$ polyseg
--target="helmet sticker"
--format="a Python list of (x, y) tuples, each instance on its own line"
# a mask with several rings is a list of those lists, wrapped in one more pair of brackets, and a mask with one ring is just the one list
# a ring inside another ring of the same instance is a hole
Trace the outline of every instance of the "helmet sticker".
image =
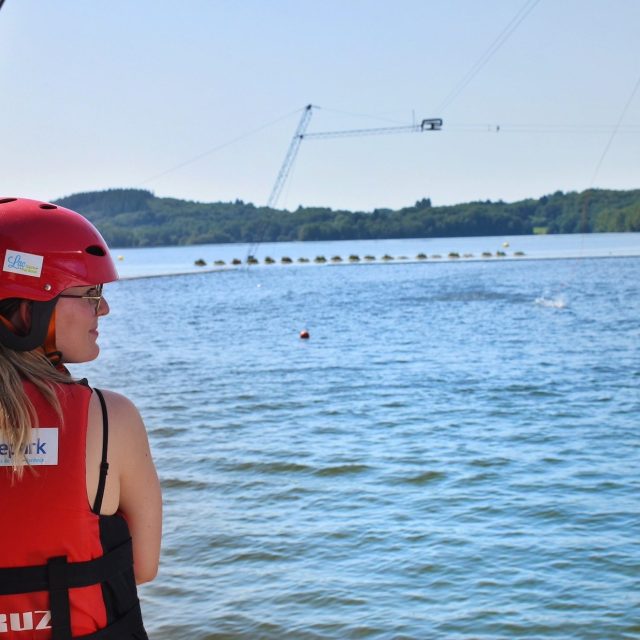
[(35, 277), (40, 277), (43, 263), (43, 256), (7, 249), (4, 264), (2, 270), (5, 271)]

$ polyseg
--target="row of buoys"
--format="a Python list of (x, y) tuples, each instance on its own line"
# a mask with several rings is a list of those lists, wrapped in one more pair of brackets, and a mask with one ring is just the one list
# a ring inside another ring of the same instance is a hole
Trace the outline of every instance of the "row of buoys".
[[(366, 255), (362, 257), (352, 254), (346, 258), (336, 255), (328, 259), (323, 255), (316, 256), (312, 261), (317, 264), (350, 262), (348, 263), (371, 262), (380, 261), (387, 262), (395, 260), (409, 260), (408, 256), (402, 256), (394, 257), (385, 253), (380, 259), (372, 255)], [(476, 257), (471, 253), (460, 253), (451, 251), (446, 255), (448, 259), (468, 259)], [(414, 259), (420, 261), (431, 259), (433, 260), (442, 259), (443, 256), (439, 254), (433, 254), (430, 256), (424, 253), (418, 253)], [(486, 251), (481, 253), (481, 258), (502, 257), (507, 257), (506, 252), (498, 250), (494, 253)], [(246, 265), (252, 265), (259, 264), (259, 260), (253, 256), (249, 256), (246, 260)], [(286, 255), (279, 259), (281, 264), (291, 264), (295, 261)], [(200, 258), (194, 262), (195, 266), (206, 267), (207, 263), (204, 259)], [(243, 264), (241, 259), (234, 258), (228, 263), (233, 266), (239, 266)], [(274, 264), (278, 261), (269, 256), (266, 256), (263, 261), (264, 264)], [(225, 266), (228, 264), (224, 260), (218, 259), (213, 262), (213, 266)], [(302, 263), (310, 263), (311, 259), (304, 257), (298, 257), (295, 262)], [(525, 255), (523, 251), (515, 251), (512, 256), (521, 257)]]

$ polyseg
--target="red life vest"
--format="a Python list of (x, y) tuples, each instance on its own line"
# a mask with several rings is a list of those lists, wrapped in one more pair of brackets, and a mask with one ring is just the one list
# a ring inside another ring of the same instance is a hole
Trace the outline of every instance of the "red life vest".
[[(61, 405), (63, 419), (61, 423), (55, 411), (31, 383), (25, 383), (25, 389), (36, 410), (39, 422), (25, 451), (30, 465), (19, 480), (14, 478), (11, 463), (12, 454), (7, 444), (0, 441), (0, 488), (2, 517), (0, 527), (0, 640), (65, 640), (78, 637), (94, 639), (147, 638), (141, 618), (134, 577), (130, 535), (123, 516), (99, 516), (100, 504), (92, 509), (86, 494), (86, 443), (88, 408), (92, 390), (80, 384), (60, 385), (56, 393)], [(103, 406), (104, 430), (103, 463), (106, 462), (108, 425), (105, 406)], [(107, 465), (103, 464), (99, 493), (101, 498)]]

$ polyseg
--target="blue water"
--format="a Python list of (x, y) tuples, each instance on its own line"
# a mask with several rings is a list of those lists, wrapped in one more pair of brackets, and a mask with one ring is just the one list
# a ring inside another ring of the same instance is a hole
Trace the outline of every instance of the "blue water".
[[(152, 639), (424, 639), (579, 638), (605, 640), (640, 638), (640, 257), (592, 258), (586, 253), (578, 259), (534, 260), (449, 260), (349, 266), (278, 266), (121, 281), (107, 287), (112, 313), (101, 322), (101, 359), (73, 370), (96, 384), (124, 392), (136, 402), (145, 418), (164, 491), (165, 527), (161, 570), (156, 581), (140, 589), (145, 619)], [(148, 270), (158, 269), (168, 250), (146, 250)], [(301, 329), (310, 331), (310, 340), (299, 339)]]

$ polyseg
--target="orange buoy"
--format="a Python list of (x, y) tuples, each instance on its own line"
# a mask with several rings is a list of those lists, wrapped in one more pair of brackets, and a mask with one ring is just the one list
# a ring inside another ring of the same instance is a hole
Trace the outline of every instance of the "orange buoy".
[(302, 330), (299, 335), (300, 338), (303, 339), (309, 339), (310, 337), (310, 335), (308, 331), (306, 330)]

